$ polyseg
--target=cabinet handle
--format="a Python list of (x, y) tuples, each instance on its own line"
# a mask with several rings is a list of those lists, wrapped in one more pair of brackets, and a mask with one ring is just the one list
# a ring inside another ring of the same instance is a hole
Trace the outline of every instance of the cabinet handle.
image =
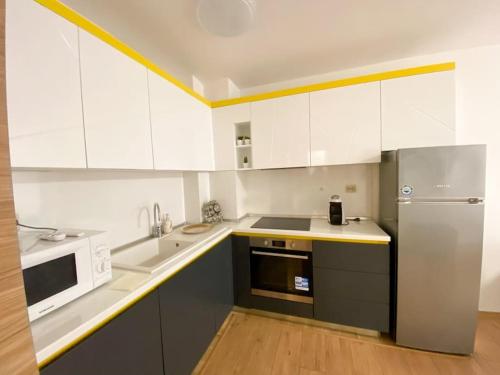
[(266, 252), (256, 251), (252, 250), (252, 254), (257, 255), (270, 256), (286, 258), (302, 259), (306, 260), (310, 258), (308, 256), (296, 255), (286, 254), (282, 254)]

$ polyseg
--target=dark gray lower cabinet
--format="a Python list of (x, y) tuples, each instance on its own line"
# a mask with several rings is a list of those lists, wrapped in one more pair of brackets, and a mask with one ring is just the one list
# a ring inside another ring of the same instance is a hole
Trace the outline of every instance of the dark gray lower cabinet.
[(83, 341), (41, 370), (42, 375), (108, 375), (112, 374), (133, 375), (185, 375), (190, 374), (233, 307), (233, 288), (231, 238), (228, 237), (127, 310)]
[(225, 240), (170, 279), (159, 288), (160, 299), (161, 325), (163, 344), (163, 352), (165, 375), (186, 375), (190, 374), (207, 348), (222, 323), (233, 306), (232, 273), (231, 244), (230, 237)]
[(234, 304), (246, 308), (252, 308), (252, 304), (250, 299), (251, 295), (251, 277), (250, 258), (249, 237), (243, 236), (232, 236), (233, 266), (234, 296)]
[(41, 370), (41, 375), (107, 375), (111, 374), (142, 375), (163, 375), (163, 362), (158, 293), (157, 289), (144, 298), (70, 350)]
[(224, 322), (234, 305), (233, 284), (232, 244), (231, 241), (231, 237), (228, 237), (213, 250), (213, 255), (215, 274), (215, 289), (216, 293), (215, 300), (215, 317), (216, 331), (218, 331)]
[(315, 319), (385, 332), (389, 332), (390, 310), (390, 260), (389, 245), (379, 244), (345, 243), (337, 242), (313, 241), (314, 305), (314, 315)]

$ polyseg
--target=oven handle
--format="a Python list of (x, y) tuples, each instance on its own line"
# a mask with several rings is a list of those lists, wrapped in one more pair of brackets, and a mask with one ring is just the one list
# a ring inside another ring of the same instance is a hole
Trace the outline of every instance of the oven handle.
[(299, 255), (283, 254), (267, 252), (264, 252), (252, 250), (252, 254), (257, 255), (270, 256), (288, 258), (300, 259), (304, 259), (306, 260), (310, 258), (307, 256)]

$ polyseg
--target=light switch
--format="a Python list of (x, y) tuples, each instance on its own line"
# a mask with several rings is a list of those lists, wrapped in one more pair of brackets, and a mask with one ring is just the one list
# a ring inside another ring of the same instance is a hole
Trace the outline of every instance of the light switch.
[(346, 193), (355, 193), (357, 191), (357, 187), (356, 184), (347, 184), (345, 188)]

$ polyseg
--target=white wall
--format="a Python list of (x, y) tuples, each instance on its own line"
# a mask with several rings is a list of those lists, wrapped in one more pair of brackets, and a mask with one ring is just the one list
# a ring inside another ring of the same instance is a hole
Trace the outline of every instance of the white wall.
[[(243, 201), (245, 212), (259, 214), (296, 215), (327, 215), (329, 205), (328, 201), (331, 195), (338, 194), (342, 197), (348, 216), (359, 216), (378, 217), (378, 164), (358, 164), (337, 166), (271, 170), (260, 170), (240, 172), (242, 176), (242, 185), (246, 193)], [(357, 193), (345, 193), (345, 184), (357, 184)]]
[(217, 200), (222, 207), (224, 219), (231, 220), (236, 220), (241, 218), (247, 214), (245, 203), (247, 196), (242, 180), (246, 172), (228, 171), (218, 171), (210, 173), (210, 185), (211, 199)]
[(500, 311), (500, 197), (499, 193), (500, 179), (500, 46), (477, 48), (456, 53), (457, 113), (457, 141), (462, 144), (473, 143), (487, 143), (486, 194), (485, 221), (480, 306), (480, 310), (491, 311)]
[(202, 208), (203, 204), (207, 202), (211, 199), (210, 194), (210, 174), (207, 172), (184, 172), (183, 177), (184, 191), (185, 221), (188, 223), (199, 223), (203, 221)]
[(456, 61), (456, 118), (457, 140), (459, 144), (483, 143), (488, 145), (487, 157), (486, 204), (481, 288), (480, 309), (484, 311), (500, 311), (500, 229), (500, 195), (496, 193), (500, 184), (500, 45), (496, 45), (409, 58), (341, 71), (296, 79), (291, 81), (281, 82), (263, 86), (242, 89), (242, 95), (247, 95), (302, 85), (402, 68), (452, 61)]
[(13, 171), (13, 182), (16, 213), (20, 222), (33, 225), (105, 230), (109, 232), (110, 246), (113, 248), (133, 241), (148, 236), (153, 220), (153, 203), (158, 202), (162, 211), (169, 213), (175, 225), (185, 222), (182, 173), (171, 172), (96, 171), (83, 170), (79, 171), (53, 171), (47, 172)]

